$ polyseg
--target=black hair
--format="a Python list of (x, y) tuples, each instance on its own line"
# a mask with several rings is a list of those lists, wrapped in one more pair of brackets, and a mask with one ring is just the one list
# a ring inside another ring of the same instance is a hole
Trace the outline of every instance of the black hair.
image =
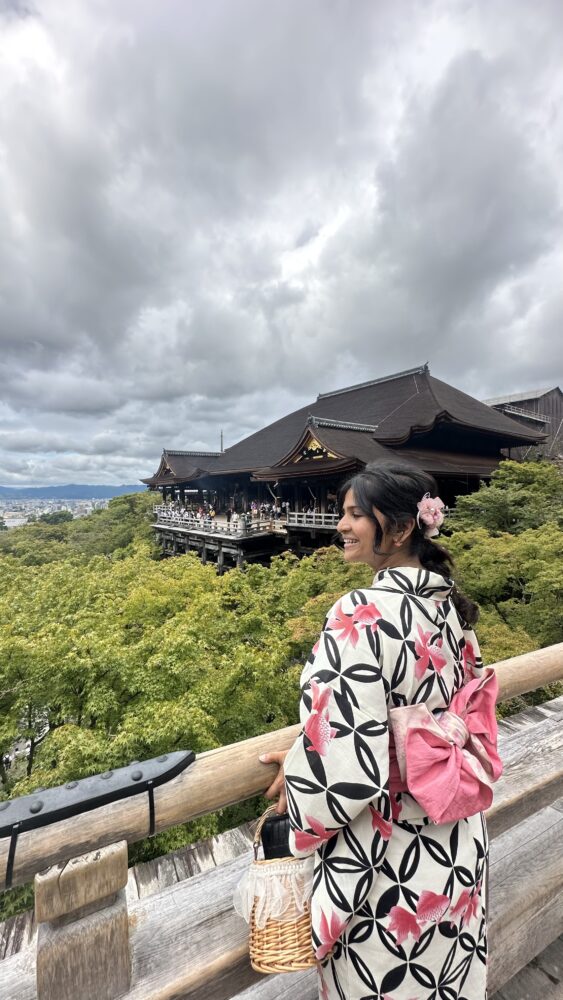
[[(417, 557), (424, 568), (450, 579), (454, 570), (453, 558), (446, 548), (424, 537), (424, 526), (420, 527), (416, 520), (418, 512), (417, 504), (427, 492), (434, 498), (437, 494), (437, 484), (431, 475), (408, 463), (392, 461), (377, 461), (367, 465), (365, 469), (345, 482), (338, 493), (341, 508), (346, 493), (352, 489), (356, 504), (375, 524), (374, 552), (379, 554), (383, 536), (382, 528), (374, 513), (374, 507), (385, 516), (389, 530), (404, 529), (414, 518), (415, 526), (409, 538), (410, 554)], [(456, 588), (455, 583), (452, 592), (452, 600), (460, 616), (466, 624), (473, 626), (479, 618), (479, 607)]]

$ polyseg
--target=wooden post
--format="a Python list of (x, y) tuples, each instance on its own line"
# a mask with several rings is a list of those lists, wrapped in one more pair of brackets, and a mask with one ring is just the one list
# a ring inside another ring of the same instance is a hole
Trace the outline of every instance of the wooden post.
[(37, 949), (37, 1000), (114, 1000), (129, 990), (131, 977), (127, 904), (124, 888), (127, 882), (127, 841), (122, 841), (50, 868), (35, 876), (35, 913), (38, 926)]

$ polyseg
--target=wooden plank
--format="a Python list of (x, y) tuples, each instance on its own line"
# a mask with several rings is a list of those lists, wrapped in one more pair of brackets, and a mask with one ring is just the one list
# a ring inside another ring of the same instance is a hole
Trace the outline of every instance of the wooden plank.
[[(204, 753), (182, 774), (155, 790), (156, 833), (264, 792), (277, 772), (275, 765), (262, 765), (257, 758), (261, 753), (289, 748), (300, 730), (297, 725)], [(83, 815), (19, 835), (14, 866), (13, 885), (25, 883), (44, 868), (122, 839), (132, 843), (146, 836), (149, 826), (148, 803), (146, 796), (140, 795), (106, 805)], [(563, 678), (563, 642), (556, 645), (496, 664), (502, 698), (507, 698)], [(0, 874), (6, 871), (9, 847), (8, 837), (0, 840)]]
[(518, 730), (523, 727), (527, 727), (535, 723), (541, 723), (547, 719), (551, 719), (555, 717), (563, 719), (563, 695), (547, 702), (524, 709), (516, 714), (500, 720), (499, 725), (499, 740), (501, 731), (507, 735)]
[[(137, 887), (137, 898), (143, 898), (177, 882), (213, 868), (233, 859), (250, 850), (252, 843), (254, 823), (242, 826), (180, 849), (152, 862), (138, 864), (132, 871)], [(166, 862), (166, 867), (160, 868), (161, 862)], [(173, 876), (169, 866), (173, 866)], [(164, 872), (163, 879), (160, 872)]]
[(126, 898), (128, 906), (133, 902), (138, 900), (139, 894), (134, 868), (130, 868), (128, 871), (128, 875), (127, 884), (125, 888)]
[(10, 959), (5, 960), (1, 965), (0, 988), (0, 997), (5, 1000), (37, 1000), (36, 977), (36, 962), (35, 949), (26, 948)]
[(177, 882), (178, 876), (174, 862), (168, 855), (136, 866), (135, 871), (135, 877), (137, 885), (138, 898), (142, 898), (146, 896), (151, 895)]
[(155, 896), (144, 898), (131, 908), (132, 983), (129, 998), (135, 1000), (167, 995), (166, 990), (173, 989), (179, 995), (188, 988), (206, 980), (211, 963), (226, 962), (226, 967), (234, 970), (247, 951), (248, 927), (232, 910), (232, 895), (236, 884), (250, 862), (249, 854), (169, 888)]
[(8, 958), (22, 950), (35, 944), (37, 928), (33, 909), (14, 916), (0, 924), (0, 961)]
[(127, 841), (121, 841), (95, 852), (91, 852), (37, 874), (35, 878), (35, 914), (37, 922), (52, 921), (62, 916), (114, 895), (127, 884), (128, 877), (127, 860), (128, 862)]
[(555, 983), (541, 970), (533, 965), (529, 965), (524, 968), (493, 996), (491, 1000), (561, 1000), (563, 994), (559, 983)]
[(563, 815), (558, 810), (548, 807), (492, 841), (490, 855), (490, 896), (489, 927), (491, 945), (490, 984), (491, 993), (498, 989), (563, 932)]
[(127, 992), (130, 982), (129, 931), (125, 893), (122, 889), (112, 904), (71, 922), (66, 922), (65, 916), (56, 922), (43, 922), (39, 924), (36, 968), (37, 980), (37, 1000), (115, 1000)]
[[(534, 959), (532, 964), (536, 964), (555, 982), (563, 983), (563, 934), (559, 938), (550, 945), (538, 956)], [(563, 987), (561, 991), (563, 993)]]
[(495, 786), (493, 803), (487, 814), (490, 836), (494, 837), (517, 824), (563, 795), (563, 718), (554, 713), (550, 718), (521, 728), (509, 735), (504, 730), (499, 741), (501, 758), (504, 765), (504, 773)]
[(232, 1000), (297, 1000), (318, 1000), (317, 975), (315, 969), (304, 972), (262, 977), (260, 982), (242, 991)]

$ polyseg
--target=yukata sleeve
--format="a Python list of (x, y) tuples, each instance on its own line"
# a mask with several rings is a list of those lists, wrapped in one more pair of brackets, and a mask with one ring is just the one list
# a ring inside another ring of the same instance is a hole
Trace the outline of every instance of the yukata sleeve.
[(467, 683), (476, 677), (482, 676), (484, 671), (484, 666), (475, 632), (467, 625), (463, 625), (462, 639), (460, 643), (461, 656), (463, 667), (463, 682)]
[(284, 768), (291, 830), (290, 847), (294, 856), (303, 856), (320, 849), (365, 810), (373, 838), (372, 857), (381, 863), (391, 831), (391, 809), (388, 786), (389, 758), (387, 709), (388, 686), (380, 665), (379, 623), (381, 616), (374, 604), (368, 602), (361, 591), (343, 597), (332, 610), (302, 677), (301, 717), (303, 729), (286, 757)]

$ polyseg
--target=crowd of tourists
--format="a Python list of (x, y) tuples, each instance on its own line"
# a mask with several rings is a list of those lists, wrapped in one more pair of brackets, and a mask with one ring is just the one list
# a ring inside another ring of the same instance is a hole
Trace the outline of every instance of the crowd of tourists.
[(165, 502), (157, 508), (160, 515), (191, 527), (206, 531), (214, 532), (243, 533), (251, 530), (253, 525), (265, 522), (276, 522), (286, 520), (291, 506), (288, 501), (264, 502), (252, 501), (246, 510), (241, 510), (232, 504), (221, 510), (213, 503), (205, 501), (195, 504), (183, 503), (177, 500)]

